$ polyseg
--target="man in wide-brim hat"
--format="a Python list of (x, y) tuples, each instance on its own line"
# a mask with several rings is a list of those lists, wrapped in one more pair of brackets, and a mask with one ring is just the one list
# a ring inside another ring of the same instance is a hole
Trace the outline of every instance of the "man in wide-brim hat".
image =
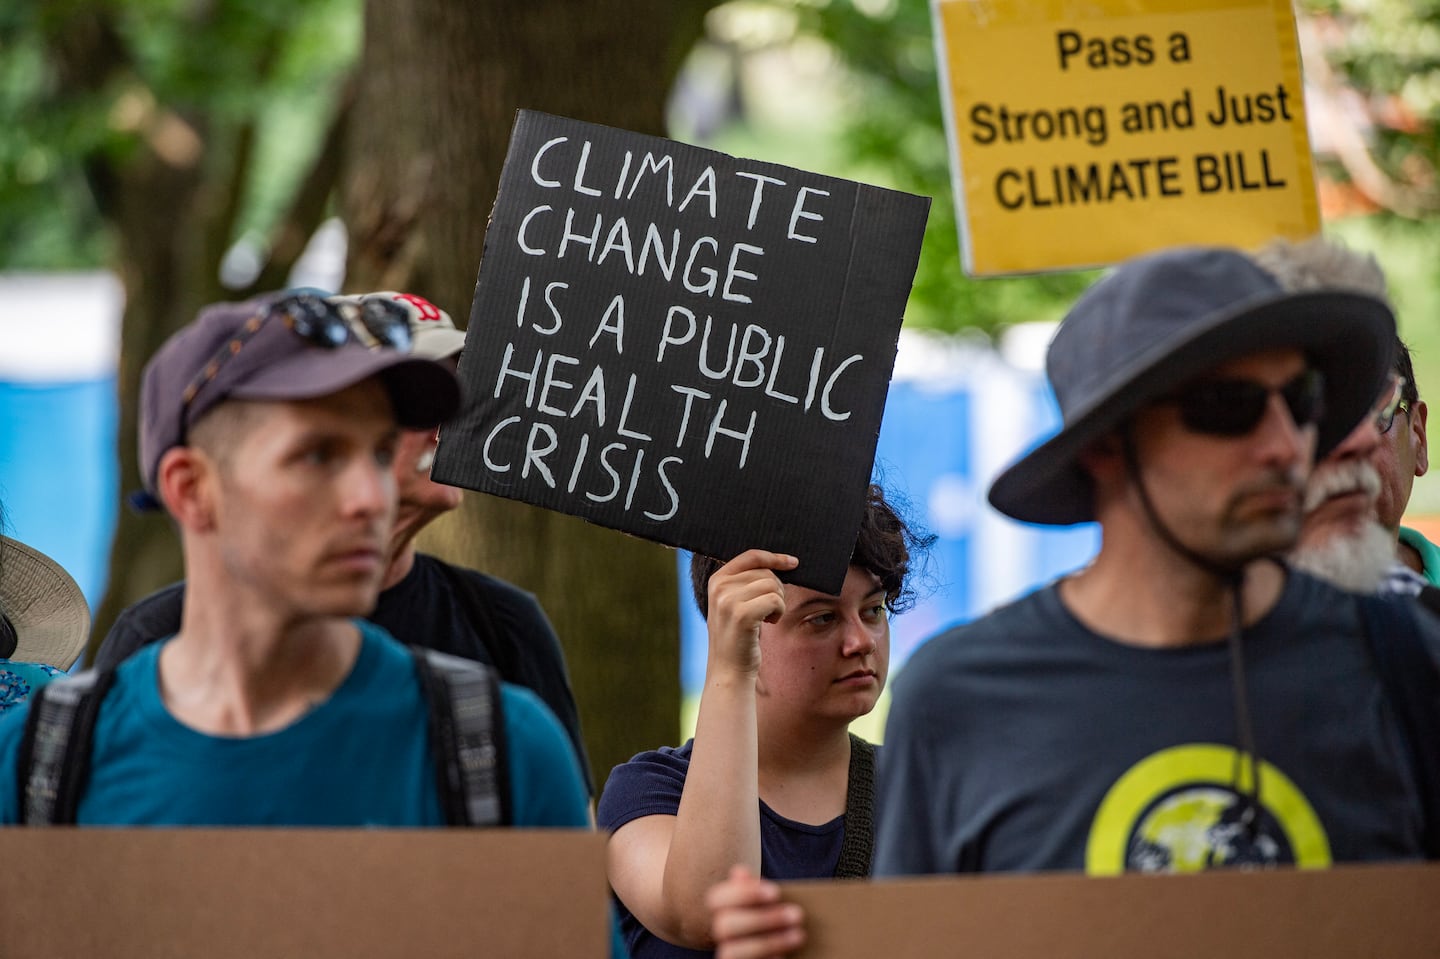
[(89, 637), (90, 613), (82, 592), (70, 575), (47, 555), (19, 541), (0, 534), (0, 714), (24, 702), (32, 692), (73, 665)]
[[(1341, 291), (1288, 293), (1240, 251), (1188, 247), (1146, 256), (1119, 266), (1084, 294), (1063, 322), (1048, 351), (1047, 372), (1063, 413), (1063, 428), (997, 477), (989, 501), (1011, 518), (1043, 524), (1100, 523), (1102, 546), (1091, 564), (975, 622), (940, 635), (918, 649), (897, 678), (878, 775), (875, 875), (997, 871), (1189, 871), (1228, 865), (1317, 867), (1343, 861), (1415, 858), (1435, 849), (1437, 821), (1429, 820), (1393, 698), (1365, 636), (1366, 601), (1287, 568), (1277, 557), (1293, 543), (1300, 525), (1302, 487), (1312, 463), (1372, 410), (1386, 381), (1395, 334), (1393, 316), (1377, 298)], [(717, 939), (792, 932), (777, 910), (753, 908), (774, 900), (774, 889), (741, 874), (713, 892)], [(1384, 641), (1440, 660), (1440, 630), (1400, 598), (1383, 609)]]
[[(1373, 410), (1388, 380), (1395, 334), (1393, 315), (1378, 298), (1337, 290), (1290, 293), (1239, 251), (1190, 247), (1147, 256), (1119, 266), (1085, 293), (1062, 324), (1048, 351), (1047, 372), (1063, 413), (1063, 428), (997, 477), (990, 502), (1012, 518), (1051, 525), (1098, 520), (1102, 545), (1092, 564), (970, 625), (943, 634), (919, 650), (898, 679), (882, 763), (876, 874), (995, 870), (1184, 871), (1228, 864), (1300, 864), (1421, 856), (1426, 844), (1423, 804), (1405, 757), (1387, 745), (1403, 739), (1371, 655), (1358, 598), (1288, 568), (1277, 557), (1292, 545), (1300, 527), (1303, 484), (1312, 465)], [(1405, 640), (1440, 660), (1440, 630), (1404, 611)]]

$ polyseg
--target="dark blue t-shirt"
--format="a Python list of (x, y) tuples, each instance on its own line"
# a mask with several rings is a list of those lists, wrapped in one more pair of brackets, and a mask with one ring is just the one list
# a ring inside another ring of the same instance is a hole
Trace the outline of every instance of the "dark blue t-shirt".
[[(677, 815), (693, 745), (692, 739), (680, 747), (666, 747), (638, 754), (626, 763), (614, 768), (602, 792), (597, 811), (598, 826), (612, 832), (636, 819), (651, 815)], [(844, 837), (844, 815), (818, 826), (797, 822), (778, 815), (762, 801), (760, 805), (762, 876), (775, 880), (827, 878), (833, 875), (838, 864)], [(622, 930), (633, 959), (681, 959), (710, 956), (712, 952), (691, 950), (670, 944), (651, 933), (619, 902)]]
[[(1245, 680), (1259, 768), (1258, 815), (1244, 826), (1251, 773), (1236, 745), (1232, 651), (1224, 640), (1164, 649), (1132, 645), (1093, 632), (1064, 604), (1058, 583), (924, 643), (897, 677), (877, 774), (875, 875), (886, 876), (980, 872), (1082, 871), (1099, 876), (1125, 871), (1188, 872), (1219, 866), (1291, 865), (1318, 869), (1335, 863), (1419, 858), (1422, 853), (1423, 806), (1400, 736), (1400, 723), (1369, 651), (1357, 597), (1292, 570), (1277, 603), (1243, 633)], [(1419, 635), (1440, 661), (1440, 625), (1417, 611)]]

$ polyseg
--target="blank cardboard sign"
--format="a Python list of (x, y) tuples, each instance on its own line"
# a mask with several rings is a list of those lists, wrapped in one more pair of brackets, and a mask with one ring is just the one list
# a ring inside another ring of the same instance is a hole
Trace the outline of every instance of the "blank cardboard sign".
[(0, 945), (4, 959), (181, 959), (310, 959), (380, 957), (605, 957), (610, 940), (602, 836), (576, 830), (250, 830), (0, 829), (0, 904), (7, 921)]
[(726, 559), (752, 546), (798, 555), (797, 583), (833, 593), (842, 585), (860, 521), (903, 314), (918, 259), (930, 199), (540, 113), (519, 112), (485, 242), (460, 370), (471, 406), (443, 431), (432, 475), (439, 481), (524, 501), (667, 544)]
[(785, 884), (785, 896), (805, 907), (809, 943), (798, 955), (804, 959), (932, 959), (937, 956), (966, 956), (987, 959), (1156, 959), (1435, 959), (1440, 950), (1440, 865), (1346, 865), (1326, 870), (1221, 871), (1179, 876), (1128, 875), (1103, 878), (1067, 875), (928, 878), (872, 882), (802, 882)]

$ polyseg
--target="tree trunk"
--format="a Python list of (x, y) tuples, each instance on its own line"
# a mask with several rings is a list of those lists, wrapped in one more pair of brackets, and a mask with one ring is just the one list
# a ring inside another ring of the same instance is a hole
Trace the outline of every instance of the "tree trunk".
[[(510, 3), (461, 0), (368, 0), (359, 92), (343, 206), (351, 237), (347, 286), (353, 289), (403, 289), (429, 297), (463, 321), (468, 314), (483, 243), (516, 110), (523, 107), (652, 134), (663, 134), (666, 97), (684, 55), (701, 35), (703, 16), (714, 0), (597, 0), (580, 5), (552, 0)], [(498, 575), (538, 594), (565, 647), (597, 782), (635, 751), (675, 741), (679, 719), (679, 633), (674, 552), (563, 515), (472, 492), (461, 509), (422, 535), (421, 545), (457, 562)]]
[[(96, 146), (80, 158), (99, 213), (116, 237), (114, 267), (126, 293), (117, 384), (119, 409), (117, 451), (122, 495), (140, 487), (136, 434), (140, 382), (144, 364), (171, 333), (192, 319), (201, 306), (216, 301), (246, 299), (264, 287), (225, 290), (220, 281), (219, 264), (230, 243), (244, 195), (255, 143), (255, 116), (238, 114), (223, 93), (196, 91), (183, 107), (165, 102), (146, 84), (128, 37), (108, 5), (63, 4), (46, 7), (44, 38), (52, 58), (57, 106), (89, 101), (96, 107), (126, 99), (134, 139), (124, 150)], [(141, 515), (122, 506), (112, 543), (106, 596), (94, 616), (88, 655), (92, 655), (120, 612), (131, 603), (184, 574), (178, 539), (164, 514)], [(270, 261), (256, 283), (277, 284), (285, 277), (322, 216), (338, 176), (338, 155), (348, 113), (348, 98), (342, 93), (309, 174), (305, 176), (275, 234)], [(186, 11), (187, 26), (199, 44), (229, 44), (235, 41), (226, 34), (247, 0), (217, 0)], [(256, 52), (252, 82), (259, 82), (272, 67), (284, 39), (286, 24), (266, 23), (266, 32), (249, 38)]]
[[(109, 218), (121, 238), (117, 266), (126, 294), (117, 384), (119, 408), (118, 455), (122, 496), (141, 487), (136, 441), (140, 381), (144, 363), (172, 332), (191, 319), (196, 305), (219, 298), (217, 259), (203, 264), (184, 252), (194, 250), (195, 223), (181, 211), (195, 210), (202, 181), (198, 169), (175, 170), (152, 156), (116, 175), (115, 206)], [(183, 564), (175, 531), (164, 514), (140, 514), (122, 504), (111, 549), (106, 597), (96, 612), (91, 654), (121, 611), (131, 602), (183, 576)]]

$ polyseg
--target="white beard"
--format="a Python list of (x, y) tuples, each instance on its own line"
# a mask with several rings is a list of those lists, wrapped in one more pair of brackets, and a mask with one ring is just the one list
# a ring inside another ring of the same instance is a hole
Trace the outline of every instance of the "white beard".
[(1379, 493), (1380, 483), (1378, 472), (1372, 464), (1364, 460), (1348, 460), (1340, 462), (1322, 463), (1313, 470), (1306, 484), (1303, 508), (1307, 514), (1314, 510), (1330, 497), (1357, 490), (1365, 492), (1373, 503)]
[[(1298, 546), (1290, 555), (1292, 565), (1345, 590), (1362, 593), (1376, 593), (1396, 559), (1396, 545), (1394, 535), (1373, 517), (1364, 521), (1358, 530), (1347, 535), (1333, 535), (1319, 544)], [(1379, 491), (1379, 476), (1373, 465), (1364, 460), (1348, 460), (1321, 464), (1312, 472), (1305, 491), (1304, 508), (1307, 514), (1332, 496), (1356, 490), (1363, 490), (1373, 502)]]
[(1361, 593), (1376, 593), (1396, 559), (1396, 543), (1390, 531), (1375, 521), (1367, 521), (1355, 534), (1347, 536), (1333, 536), (1321, 544), (1295, 550), (1290, 557), (1293, 566), (1346, 590)]

